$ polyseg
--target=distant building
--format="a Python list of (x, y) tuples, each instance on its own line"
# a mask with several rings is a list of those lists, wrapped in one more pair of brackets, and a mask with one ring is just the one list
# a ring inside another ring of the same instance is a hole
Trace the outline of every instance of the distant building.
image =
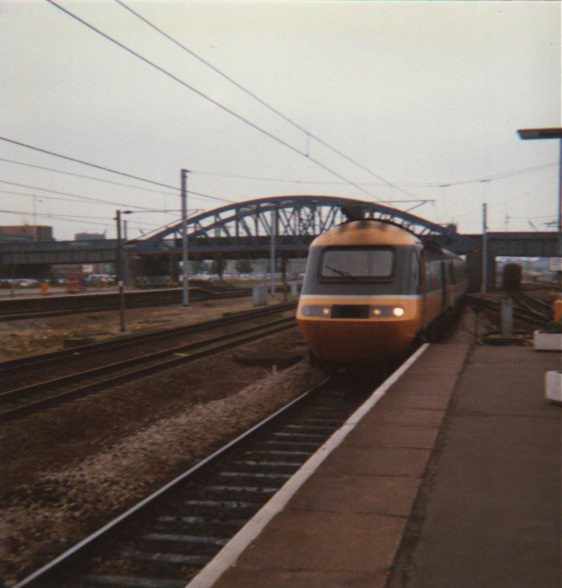
[(87, 241), (100, 240), (104, 240), (106, 237), (105, 233), (93, 233), (81, 232), (83, 233), (79, 233), (75, 234), (74, 239), (77, 241)]
[[(114, 273), (113, 264), (109, 263), (104, 263), (102, 264), (85, 264), (79, 267), (82, 274), (105, 274)], [(82, 232), (74, 235), (75, 241), (92, 241), (105, 240), (106, 237), (105, 233)]]
[(52, 226), (32, 225), (16, 225), (14, 226), (0, 226), (0, 239), (4, 240), (27, 241), (54, 241)]

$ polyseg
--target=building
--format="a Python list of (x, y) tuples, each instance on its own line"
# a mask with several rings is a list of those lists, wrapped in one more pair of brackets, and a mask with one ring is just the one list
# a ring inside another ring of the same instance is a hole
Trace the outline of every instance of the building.
[(6, 240), (27, 241), (54, 241), (52, 226), (36, 225), (15, 225), (13, 226), (0, 226), (0, 239), (4, 241)]
[(105, 233), (93, 233), (81, 232), (83, 233), (78, 233), (74, 235), (74, 239), (77, 241), (87, 241), (102, 240), (106, 239), (106, 237)]

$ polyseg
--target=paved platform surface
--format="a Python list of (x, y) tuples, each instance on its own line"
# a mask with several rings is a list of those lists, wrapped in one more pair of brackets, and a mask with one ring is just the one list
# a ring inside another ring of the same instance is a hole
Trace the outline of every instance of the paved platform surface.
[(339, 588), (540, 587), (560, 586), (560, 409), (544, 402), (544, 370), (560, 368), (560, 355), (541, 355), (528, 348), (479, 347), (472, 351), (466, 343), (431, 346), (328, 458), (239, 559), (214, 585), (218, 588), (317, 588)]
[(450, 407), (434, 467), (422, 489), (412, 519), (422, 519), (421, 525), (410, 525), (389, 588), (473, 588), (477, 587), (510, 588), (559, 588), (561, 580), (560, 523), (561, 511), (561, 450), (560, 407), (544, 402), (544, 371), (562, 368), (561, 355), (556, 353), (540, 353), (523, 347), (477, 347), (471, 355)]

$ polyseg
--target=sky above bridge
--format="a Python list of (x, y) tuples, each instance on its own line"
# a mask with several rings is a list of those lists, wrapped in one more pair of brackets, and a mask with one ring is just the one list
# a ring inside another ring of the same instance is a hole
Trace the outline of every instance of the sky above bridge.
[[(341, 195), (385, 202), (429, 199), (414, 213), (439, 223), (457, 222), (462, 232), (480, 232), (482, 202), (487, 202), (491, 230), (541, 230), (556, 218), (559, 150), (558, 141), (520, 141), (515, 130), (525, 127), (560, 126), (561, 46), (560, 2), (215, 2), (127, 1), (126, 5), (301, 126), (305, 133), (288, 123), (114, 1), (59, 1), (55, 2), (166, 71), (167, 75), (109, 41), (44, 0), (4, 0), (0, 5), (0, 29), (2, 38), (0, 136), (165, 184), (168, 188), (115, 175), (0, 140), (0, 224), (52, 224), (57, 239), (68, 239), (78, 232), (115, 232), (112, 219), (117, 208), (139, 210), (128, 218), (130, 238), (179, 217), (178, 177), (182, 166), (191, 170), (188, 189), (217, 198), (189, 195), (189, 208), (198, 210), (266, 195), (297, 194)], [(348, 161), (311, 137), (311, 133), (350, 157)], [(243, 118), (245, 122), (188, 88), (186, 84)], [(409, 210), (416, 202), (396, 202), (394, 206)], [(67, 173), (84, 175), (118, 183), (105, 183)]]

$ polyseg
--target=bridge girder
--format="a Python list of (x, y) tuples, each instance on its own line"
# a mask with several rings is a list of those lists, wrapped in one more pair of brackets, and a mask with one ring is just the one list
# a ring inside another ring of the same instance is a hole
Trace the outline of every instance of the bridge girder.
[[(317, 195), (292, 195), (260, 198), (232, 204), (200, 213), (188, 218), (187, 225), (188, 237), (191, 243), (203, 240), (223, 237), (251, 241), (253, 237), (257, 241), (271, 236), (274, 219), (276, 219), (275, 234), (280, 238), (291, 238), (298, 242), (306, 242), (346, 220), (342, 209), (347, 206), (361, 206), (367, 218), (371, 218), (392, 223), (409, 231), (421, 238), (433, 238), (448, 246), (462, 242), (462, 237), (448, 228), (404, 211), (392, 208), (375, 202), (341, 197)], [(135, 244), (140, 251), (156, 250), (155, 243), (162, 243), (162, 247), (166, 249), (164, 242), (170, 243), (181, 239), (182, 222), (177, 222), (129, 243)]]

